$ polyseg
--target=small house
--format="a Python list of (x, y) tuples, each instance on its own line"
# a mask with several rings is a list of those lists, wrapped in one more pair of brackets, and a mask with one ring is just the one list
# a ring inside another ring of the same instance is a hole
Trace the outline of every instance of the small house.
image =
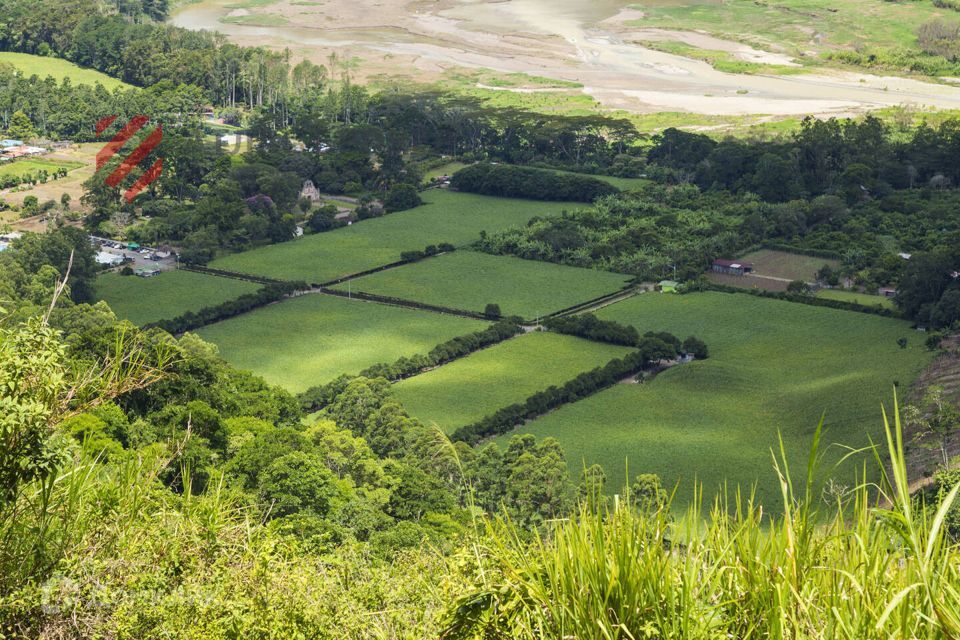
[(888, 298), (892, 298), (896, 296), (897, 289), (893, 287), (882, 287), (878, 289), (878, 295)]
[(656, 289), (662, 293), (676, 293), (679, 283), (675, 281), (669, 280), (664, 280), (659, 282)]
[(105, 266), (114, 267), (123, 264), (124, 260), (123, 256), (107, 252), (102, 251), (97, 253), (96, 258), (97, 263)]
[(319, 191), (311, 180), (306, 180), (303, 184), (299, 197), (301, 199), (307, 199), (314, 203), (322, 199)]
[(753, 264), (750, 262), (722, 259), (717, 259), (713, 261), (711, 268), (713, 272), (724, 274), (742, 276), (753, 271)]
[(162, 272), (158, 269), (154, 268), (141, 268), (134, 271), (137, 276), (146, 278), (155, 276), (160, 274)]
[(4, 149), (12, 147), (19, 147), (24, 145), (24, 142), (20, 140), (8, 139), (0, 140), (0, 147), (4, 148)]

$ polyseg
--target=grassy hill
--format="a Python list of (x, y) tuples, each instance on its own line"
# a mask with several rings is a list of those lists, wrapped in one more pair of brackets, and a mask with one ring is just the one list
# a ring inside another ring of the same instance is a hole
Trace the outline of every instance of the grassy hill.
[(24, 53), (0, 52), (0, 65), (7, 64), (11, 65), (24, 75), (28, 77), (34, 75), (44, 78), (50, 76), (59, 82), (68, 77), (73, 84), (83, 84), (90, 85), (101, 84), (111, 92), (118, 87), (128, 89), (133, 86), (95, 70), (83, 68), (71, 62), (59, 58), (38, 56)]

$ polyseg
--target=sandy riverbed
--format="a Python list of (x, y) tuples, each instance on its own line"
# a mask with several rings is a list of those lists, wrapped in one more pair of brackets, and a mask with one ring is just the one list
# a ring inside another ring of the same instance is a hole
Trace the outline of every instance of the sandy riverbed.
[(693, 32), (671, 32), (627, 26), (643, 16), (635, 9), (625, 9), (622, 0), (392, 0), (320, 0), (311, 3), (295, 0), (282, 0), (266, 6), (243, 9), (245, 16), (262, 14), (283, 17), (287, 26), (259, 26), (224, 23), (220, 19), (238, 9), (226, 6), (237, 0), (203, 0), (180, 9), (170, 20), (183, 28), (220, 30), (239, 43), (289, 47), (295, 54), (324, 63), (332, 51), (343, 57), (360, 57), (359, 76), (402, 75), (429, 82), (452, 68), (485, 68), (503, 72), (518, 72), (580, 83), (584, 91), (605, 105), (639, 112), (682, 111), (703, 114), (737, 115), (766, 114), (772, 115), (843, 114), (899, 104), (941, 108), (960, 108), (960, 88), (911, 79), (844, 72), (828, 72), (783, 76), (729, 74), (716, 71), (707, 63), (644, 48), (638, 41), (679, 40), (702, 48), (725, 51), (740, 59), (769, 64), (791, 64), (789, 57)]

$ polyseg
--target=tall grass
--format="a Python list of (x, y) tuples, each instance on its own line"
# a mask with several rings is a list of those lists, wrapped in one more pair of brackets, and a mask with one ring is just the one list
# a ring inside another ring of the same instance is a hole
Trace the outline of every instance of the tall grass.
[(944, 517), (958, 495), (955, 487), (941, 504), (930, 507), (916, 503), (909, 493), (899, 413), (891, 421), (884, 415), (887, 454), (880, 484), (870, 487), (862, 483), (846, 494), (818, 491), (819, 428), (811, 450), (804, 487), (793, 486), (783, 447), (773, 461), (780, 478), (784, 514), (767, 519), (752, 499), (737, 492), (718, 497), (707, 514), (701, 511), (702, 495), (680, 519), (671, 519), (669, 505), (653, 513), (637, 510), (626, 495), (604, 509), (582, 508), (575, 518), (560, 522), (532, 539), (507, 520), (491, 521), (482, 546), (483, 579), (449, 611), (444, 639), (550, 638), (588, 640), (663, 638), (960, 638), (960, 549), (943, 530)]

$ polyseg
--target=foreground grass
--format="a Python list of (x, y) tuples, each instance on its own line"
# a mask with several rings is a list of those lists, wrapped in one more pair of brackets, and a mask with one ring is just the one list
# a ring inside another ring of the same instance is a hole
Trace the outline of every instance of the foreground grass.
[(118, 317), (125, 318), (138, 325), (174, 318), (189, 311), (195, 311), (234, 299), (244, 294), (256, 292), (261, 286), (250, 282), (181, 270), (164, 272), (157, 276), (146, 278), (107, 273), (98, 277), (96, 283), (96, 294), (98, 299), (105, 300)]
[(572, 203), (549, 203), (458, 193), (446, 190), (431, 190), (421, 194), (426, 204), (414, 209), (356, 223), (351, 226), (241, 253), (228, 255), (211, 263), (211, 267), (284, 279), (319, 283), (398, 261), (403, 251), (420, 250), (431, 244), (447, 243), (462, 245), (476, 240), (482, 230), (491, 234), (505, 229), (524, 224), (534, 216), (557, 215), (564, 210), (572, 210), (583, 205)]
[[(682, 481), (677, 503), (681, 507), (691, 498), (696, 480), (711, 494), (725, 481), (745, 488), (757, 483), (757, 497), (766, 505), (777, 505), (778, 487), (769, 465), (770, 451), (781, 432), (790, 452), (804, 451), (820, 416), (826, 411), (825, 434), (827, 458), (837, 461), (844, 452), (840, 445), (863, 446), (878, 435), (877, 424), (881, 403), (896, 383), (905, 389), (932, 357), (917, 334), (904, 321), (736, 294), (708, 292), (681, 296), (643, 294), (598, 311), (600, 318), (631, 324), (642, 330), (667, 330), (679, 336), (696, 335), (708, 343), (711, 358), (670, 369), (645, 385), (619, 385), (579, 402), (565, 406), (525, 426), (519, 431), (558, 438), (564, 446), (572, 472), (578, 476), (584, 464), (602, 463), (614, 488), (622, 486), (627, 465), (630, 473), (658, 473), (669, 487)], [(898, 338), (908, 338), (906, 350), (897, 345)], [(790, 458), (791, 466), (801, 466), (799, 458)]]
[(296, 392), (324, 383), (343, 373), (354, 374), (371, 365), (427, 352), (437, 344), (454, 337), (482, 329), (486, 323), (462, 318), (324, 295), (311, 294), (267, 306), (241, 316), (208, 326), (197, 332), (203, 338), (218, 345), (221, 356), (237, 368), (253, 371), (270, 382)]
[[(516, 315), (530, 319), (614, 292), (628, 283), (631, 278), (624, 275), (467, 251), (458, 251), (374, 274), (349, 282), (349, 286), (353, 290), (483, 313), (486, 303), (497, 303), (505, 316)], [(346, 291), (348, 283), (335, 287)]]
[(720, 499), (709, 514), (694, 506), (678, 521), (671, 519), (669, 507), (644, 502), (649, 496), (625, 494), (614, 504), (585, 504), (576, 516), (558, 522), (532, 539), (510, 522), (493, 522), (476, 548), (481, 567), (472, 590), (459, 600), (449, 616), (445, 637), (460, 640), (488, 638), (572, 638), (618, 640), (657, 638), (925, 639), (956, 638), (960, 633), (960, 550), (945, 526), (945, 516), (955, 501), (960, 484), (944, 495), (941, 503), (923, 507), (910, 497), (899, 418), (880, 433), (881, 449), (888, 449), (891, 475), (880, 484), (882, 499), (890, 508), (878, 509), (864, 486), (844, 496), (822, 497), (822, 486), (816, 482), (819, 430), (809, 440), (814, 444), (799, 472), (807, 482), (790, 483), (786, 457), (779, 451), (772, 467), (779, 481), (779, 503), (784, 516), (766, 520), (759, 509), (742, 498)]
[(132, 86), (96, 70), (83, 68), (64, 59), (11, 52), (0, 52), (0, 65), (7, 64), (11, 65), (26, 77), (36, 75), (41, 78), (51, 77), (60, 82), (68, 77), (74, 85), (89, 85), (102, 84), (107, 90), (112, 91), (118, 87), (126, 89), (133, 88)]
[(531, 395), (552, 385), (559, 385), (581, 373), (602, 365), (631, 351), (627, 348), (597, 343), (569, 336), (539, 332), (524, 335), (499, 344), (415, 377), (406, 379), (395, 385), (395, 394), (410, 414), (429, 424), (435, 424), (447, 432), (471, 423), (501, 408), (524, 400)]

